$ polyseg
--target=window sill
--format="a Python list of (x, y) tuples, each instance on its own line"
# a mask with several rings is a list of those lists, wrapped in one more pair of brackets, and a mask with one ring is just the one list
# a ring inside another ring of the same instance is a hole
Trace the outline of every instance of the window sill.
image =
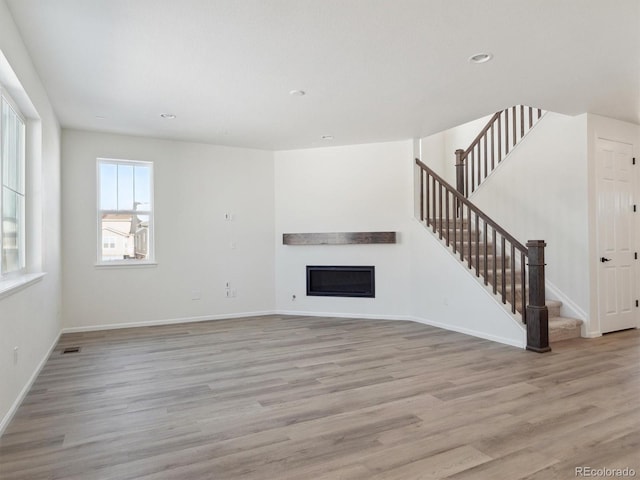
[(131, 261), (127, 262), (119, 262), (99, 263), (95, 264), (95, 268), (98, 269), (125, 268), (152, 268), (157, 267), (158, 264), (155, 262), (142, 262)]
[(2, 299), (20, 291), (41, 280), (47, 273), (32, 273), (30, 274), (24, 274), (11, 278), (3, 280), (0, 280), (0, 299)]

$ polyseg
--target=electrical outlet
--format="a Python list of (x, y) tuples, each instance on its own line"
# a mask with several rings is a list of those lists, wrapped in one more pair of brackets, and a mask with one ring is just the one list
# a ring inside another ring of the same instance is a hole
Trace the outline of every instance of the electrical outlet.
[(231, 290), (228, 288), (226, 288), (225, 291), (225, 297), (227, 298), (231, 298)]
[(234, 215), (231, 213), (225, 213), (224, 215), (224, 219), (227, 221), (232, 221), (234, 219)]
[(19, 347), (17, 345), (15, 348), (14, 346), (13, 357), (14, 365), (17, 365), (19, 356), (18, 355), (19, 351)]
[(296, 301), (296, 295), (294, 294), (293, 293), (291, 301), (294, 302)]
[(194, 300), (200, 300), (201, 298), (201, 291), (199, 290), (194, 290), (192, 293), (191, 299)]

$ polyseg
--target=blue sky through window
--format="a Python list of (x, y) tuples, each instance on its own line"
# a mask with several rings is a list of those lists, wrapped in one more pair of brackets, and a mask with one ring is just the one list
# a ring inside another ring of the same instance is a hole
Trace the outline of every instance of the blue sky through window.
[[(100, 210), (150, 210), (151, 168), (147, 166), (116, 164), (100, 162)], [(134, 209), (134, 202), (136, 206)]]

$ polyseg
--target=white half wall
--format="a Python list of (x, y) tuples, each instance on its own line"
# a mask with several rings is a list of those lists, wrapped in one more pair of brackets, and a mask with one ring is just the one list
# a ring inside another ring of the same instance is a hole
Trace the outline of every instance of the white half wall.
[(589, 322), (589, 303), (588, 234), (589, 216), (588, 211), (586, 114), (574, 117), (548, 112), (495, 170), (471, 198), (474, 203), (524, 244), (529, 240), (542, 239), (546, 241), (545, 258), (547, 265), (545, 273), (547, 281), (553, 284), (561, 300), (574, 307), (572, 315)]
[[(275, 194), (276, 216), (275, 241), (276, 277), (276, 304), (278, 312), (386, 318), (400, 318), (409, 314), (411, 299), (409, 285), (410, 250), (407, 232), (413, 217), (413, 142), (409, 140), (398, 142), (275, 152)], [(306, 297), (306, 265), (374, 265), (376, 269), (376, 298)], [(360, 231), (398, 231), (398, 243), (377, 245), (341, 245), (287, 246), (282, 244), (282, 233), (353, 232)]]
[[(274, 205), (273, 152), (71, 130), (63, 130), (63, 183), (64, 327), (75, 330), (220, 318), (225, 316), (260, 314), (274, 311)], [(97, 220), (96, 215), (96, 161), (97, 157), (149, 161), (154, 162), (155, 242), (157, 267), (96, 267)], [(225, 298), (225, 285), (229, 281), (236, 297)], [(225, 221), (225, 212), (233, 215), (233, 221)]]
[(419, 322), (523, 348), (526, 346), (526, 331), (519, 318), (515, 317), (496, 301), (494, 295), (483, 286), (479, 280), (472, 275), (466, 265), (457, 260), (436, 237), (431, 234), (417, 221), (413, 221), (410, 226), (409, 234), (411, 238), (411, 287), (412, 303), (411, 318)]
[[(0, 78), (8, 74), (14, 80), (5, 86), (27, 118), (27, 269), (29, 273), (47, 273), (42, 279), (19, 290), (0, 296), (0, 436), (48, 355), (50, 350), (57, 340), (61, 327), (60, 182), (60, 129), (56, 117), (43, 86), (4, 1), (0, 1)], [(18, 348), (17, 361), (14, 361), (14, 350)]]

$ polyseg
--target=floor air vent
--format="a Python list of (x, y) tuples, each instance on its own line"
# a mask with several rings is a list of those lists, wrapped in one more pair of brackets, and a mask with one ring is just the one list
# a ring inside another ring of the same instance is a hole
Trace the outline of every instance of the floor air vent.
[(78, 346), (74, 347), (68, 347), (63, 349), (62, 354), (65, 354), (76, 353), (80, 352), (80, 347), (76, 347)]

